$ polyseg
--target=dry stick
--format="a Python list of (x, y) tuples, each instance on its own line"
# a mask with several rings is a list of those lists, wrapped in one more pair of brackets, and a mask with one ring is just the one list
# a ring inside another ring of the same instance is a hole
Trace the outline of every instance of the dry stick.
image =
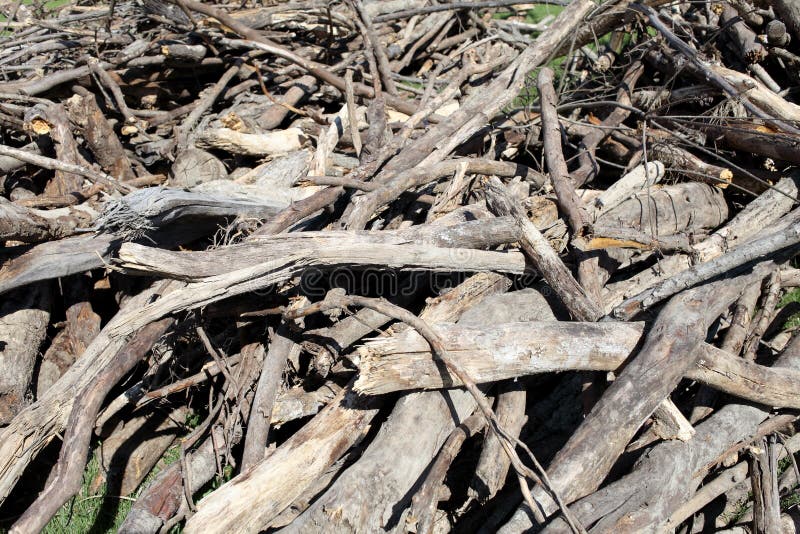
[(356, 111), (355, 99), (353, 85), (353, 69), (347, 69), (345, 76), (345, 94), (348, 116), (349, 114), (349, 127), (352, 139), (353, 146), (355, 150), (356, 157), (360, 157), (362, 149), (362, 142), (358, 126), (358, 121)]
[[(534, 504), (529, 491), (525, 477), (529, 477), (546, 488), (558, 505), (574, 532), (585, 532), (585, 529), (573, 520), (572, 515), (559, 495), (554, 491), (550, 491), (551, 486), (546, 473), (528, 447), (518, 439), (501, 428), (491, 407), (482, 393), (461, 366), (450, 357), (437, 333), (426, 322), (410, 312), (385, 300), (356, 296), (341, 295), (330, 291), (324, 300), (297, 311), (289, 311), (284, 315), (288, 319), (295, 319), (314, 313), (351, 306), (366, 307), (405, 323), (415, 329), (429, 344), (433, 352), (462, 383), (473, 397), (491, 429), (496, 433), (509, 457), (518, 477), (524, 498), (535, 514), (538, 509)], [(539, 474), (533, 473), (521, 460), (514, 449), (519, 445), (532, 461)]]
[[(546, 60), (571, 31), (575, 30), (583, 19), (596, 5), (590, 0), (573, 0), (546, 31), (490, 84), (485, 92), (477, 92), (465, 101), (459, 110), (408, 146), (387, 165), (395, 171), (412, 168), (424, 160), (428, 163), (440, 162), (449, 154), (449, 150), (438, 150), (431, 154), (431, 150), (447, 139), (468, 138), (482, 127), (505, 106), (516, 98), (528, 79), (527, 73)], [(282, 231), (295, 222), (336, 201), (345, 192), (342, 187), (325, 189), (289, 207), (263, 227), (265, 232)], [(351, 172), (351, 176), (360, 180), (372, 176), (380, 167), (399, 147), (390, 143), (376, 160), (364, 163), (357, 169)], [(390, 95), (385, 100), (400, 111), (406, 111), (392, 103)], [(226, 20), (219, 19), (231, 27)], [(416, 108), (407, 113), (414, 114)]]
[(465, 440), (477, 434), (486, 425), (486, 419), (475, 413), (462, 422), (450, 435), (442, 447), (436, 459), (431, 466), (421, 487), (412, 499), (411, 508), (409, 515), (410, 520), (415, 522), (415, 533), (420, 534), (431, 534), (434, 528), (435, 516), (439, 499), (439, 491), (442, 486), (446, 473)]
[(147, 353), (149, 349), (173, 323), (173, 319), (165, 318), (148, 325), (135, 334), (128, 344), (78, 397), (71, 411), (54, 477), (37, 499), (13, 525), (9, 533), (17, 534), (34, 534), (40, 532), (63, 504), (79, 490), (96, 417), (107, 394)]
[(264, 361), (250, 412), (241, 463), (241, 470), (243, 471), (263, 460), (269, 436), (269, 430), (273, 408), (281, 383), (283, 371), (292, 352), (300, 349), (300, 345), (293, 342), (289, 337), (290, 331), (286, 324), (281, 324), (270, 341), (269, 349)]
[(752, 329), (745, 344), (742, 357), (751, 361), (755, 360), (756, 353), (762, 338), (775, 314), (775, 310), (781, 291), (781, 278), (780, 271), (776, 270), (769, 279), (766, 290), (758, 317), (755, 321)]
[(373, 24), (361, 0), (351, 0), (355, 11), (363, 24), (365, 32), (365, 36), (368, 40), (375, 57), (383, 88), (391, 95), (397, 95), (397, 90), (392, 77), (392, 73), (388, 57), (384, 48), (381, 44), (379, 40)]
[(540, 95), (541, 107), (542, 134), (544, 146), (544, 156), (547, 163), (548, 171), (556, 194), (558, 206), (566, 216), (575, 237), (583, 234), (587, 224), (587, 217), (580, 200), (576, 195), (574, 187), (570, 182), (569, 173), (563, 154), (561, 144), (561, 127), (556, 109), (557, 99), (553, 85), (553, 70), (544, 66), (539, 73), (537, 80), (537, 85)]
[(570, 312), (577, 319), (583, 321), (596, 321), (603, 316), (602, 310), (589, 298), (584, 289), (580, 286), (547, 240), (527, 217), (523, 209), (496, 176), (484, 181), (489, 209), (499, 216), (512, 216), (523, 235), (520, 241), (523, 250), (547, 282), (554, 290)]
[(4, 145), (0, 145), (0, 156), (9, 156), (23, 162), (51, 170), (57, 170), (82, 176), (96, 183), (102, 184), (123, 193), (128, 193), (136, 189), (128, 185), (120, 183), (113, 177), (104, 173), (95, 171), (86, 167), (69, 163), (62, 162), (56, 159), (51, 158), (32, 153), (25, 150), (15, 148)]
[(624, 301), (612, 310), (610, 315), (617, 319), (628, 320), (637, 314), (686, 289), (723, 274), (732, 274), (739, 271), (748, 264), (783, 251), (790, 252), (795, 250), (800, 242), (800, 223), (795, 223), (787, 228), (741, 246), (713, 260), (696, 266), (680, 273)]
[(653, 8), (639, 4), (631, 4), (631, 8), (643, 14), (648, 18), (650, 25), (661, 33), (671, 45), (698, 67), (709, 81), (718, 87), (730, 97), (739, 100), (746, 109), (755, 116), (763, 119), (769, 124), (779, 130), (795, 134), (800, 134), (800, 130), (785, 122), (773, 117), (756, 106), (734, 86), (722, 76), (716, 73), (704, 60), (700, 59), (695, 51), (679, 38), (659, 19), (658, 14)]
[(773, 438), (769, 440), (763, 437), (757, 443), (757, 447), (749, 449), (750, 474), (753, 496), (753, 526), (754, 532), (774, 533), (781, 532), (780, 509), (777, 474), (777, 448)]

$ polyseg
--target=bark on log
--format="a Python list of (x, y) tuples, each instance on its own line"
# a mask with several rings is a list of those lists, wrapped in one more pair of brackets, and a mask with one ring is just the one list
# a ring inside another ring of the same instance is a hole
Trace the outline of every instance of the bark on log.
[(0, 313), (0, 367), (0, 425), (9, 424), (17, 414), (31, 402), (32, 394), (30, 390), (34, 367), (39, 348), (45, 338), (50, 317), (51, 291), (48, 286), (40, 284), (28, 291), (14, 293), (4, 300)]

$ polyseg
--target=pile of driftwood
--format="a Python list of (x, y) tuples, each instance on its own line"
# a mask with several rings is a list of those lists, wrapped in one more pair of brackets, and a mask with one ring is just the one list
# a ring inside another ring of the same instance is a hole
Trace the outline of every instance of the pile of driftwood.
[(346, 0), (215, 4), (186, 0), (112, 0), (110, 5), (82, 1), (50, 11), (40, 4), (6, 3), (0, 47), (0, 143), (2, 261), (0, 275), (0, 526), (16, 533), (37, 533), (82, 490), (87, 462), (97, 456), (109, 503), (136, 499), (119, 530), (126, 533), (187, 532), (519, 532), (530, 529), (552, 532), (797, 532), (797, 411), (800, 407), (800, 338), (791, 331), (800, 272), (791, 262), (800, 249), (800, 104), (800, 8), (795, 0), (549, 2), (547, 6), (510, 1)]

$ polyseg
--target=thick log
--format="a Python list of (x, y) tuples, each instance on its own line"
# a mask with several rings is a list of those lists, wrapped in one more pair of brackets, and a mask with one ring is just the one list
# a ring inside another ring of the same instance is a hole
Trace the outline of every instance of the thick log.
[(39, 284), (30, 291), (19, 291), (6, 298), (0, 308), (0, 370), (0, 425), (8, 424), (24, 408), (33, 400), (30, 392), (34, 366), (41, 345), (45, 338), (50, 317), (51, 297), (51, 289), (46, 285)]

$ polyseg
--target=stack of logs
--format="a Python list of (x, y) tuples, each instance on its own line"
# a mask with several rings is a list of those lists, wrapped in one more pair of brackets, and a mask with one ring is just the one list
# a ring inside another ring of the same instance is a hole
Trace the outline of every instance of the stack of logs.
[(0, 38), (0, 234), (3, 244), (0, 282), (0, 531), (79, 531), (70, 509), (81, 499), (101, 498), (112, 511), (128, 504), (113, 526), (93, 517), (95, 532), (112, 526), (122, 532), (450, 532), (800, 532), (796, 490), (799, 480), (800, 336), (794, 334), (800, 277), (794, 258), (800, 251), (800, 9), (796, 0), (640, 1), (551, 0), (544, 4), (513, 1), (319, 0), (216, 4), (187, 0), (115, 0), (64, 4), (6, 2)]

